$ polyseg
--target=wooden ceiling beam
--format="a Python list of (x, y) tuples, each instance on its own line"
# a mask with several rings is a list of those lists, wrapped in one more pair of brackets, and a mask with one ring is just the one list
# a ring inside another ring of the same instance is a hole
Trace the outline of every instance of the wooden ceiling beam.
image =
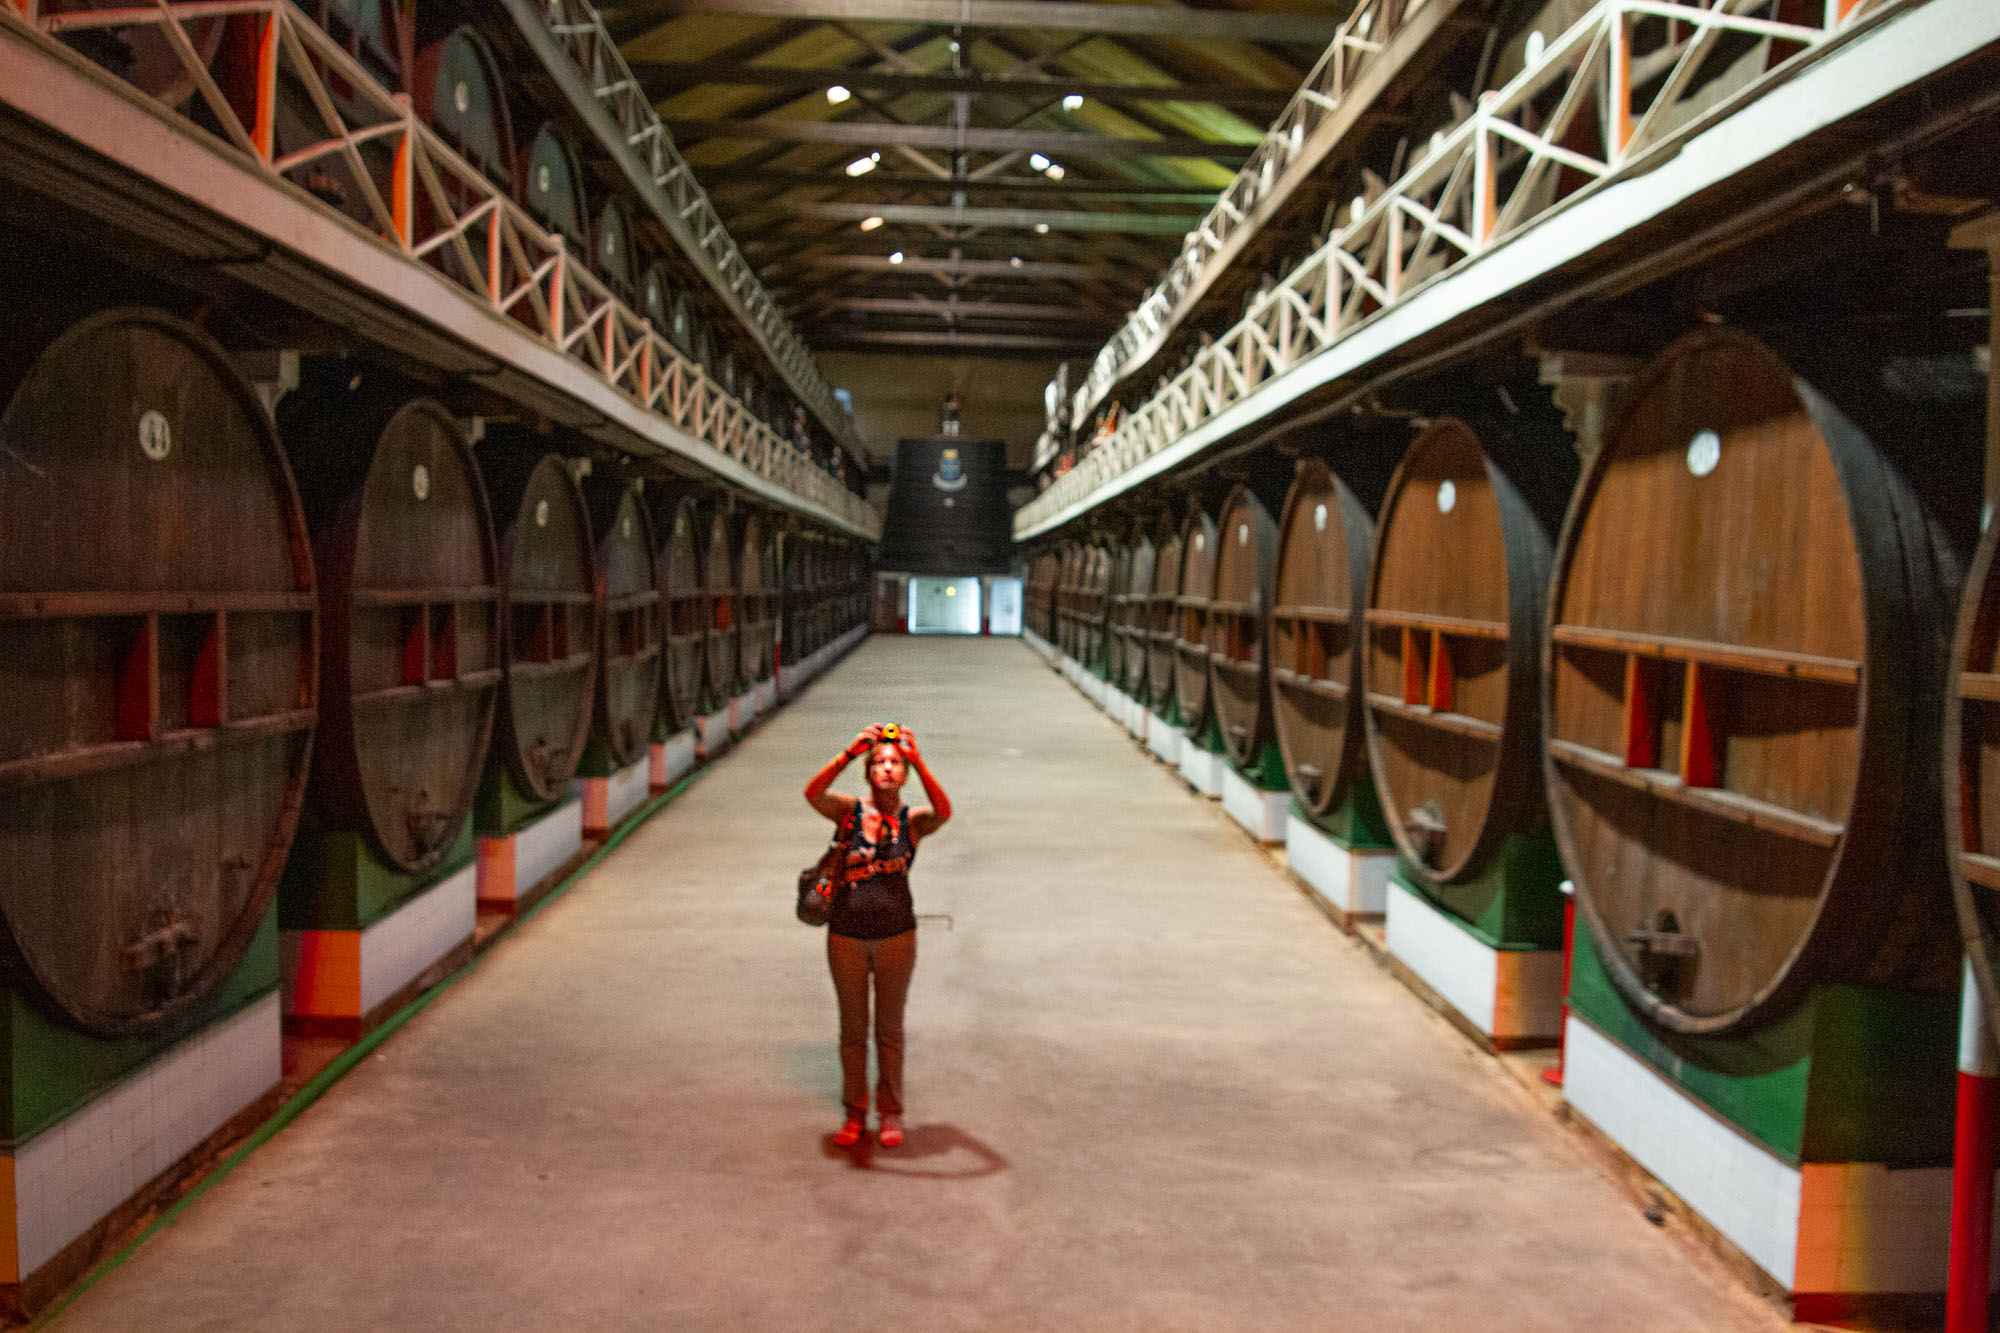
[(948, 29), (1020, 29), (1117, 35), (1157, 35), (1325, 47), (1337, 34), (1340, 20), (1333, 14), (1252, 13), (1226, 9), (1198, 9), (1176, 4), (1091, 3), (1086, 0), (632, 0), (616, 7), (610, 30), (619, 41), (673, 19), (695, 15), (729, 14), (848, 23), (913, 23)]
[(676, 141), (685, 144), (700, 138), (831, 143), (878, 150), (901, 146), (952, 150), (1041, 152), (1053, 158), (1178, 157), (1204, 159), (1239, 165), (1248, 159), (1255, 146), (1215, 143), (1189, 137), (1129, 138), (1084, 132), (893, 124), (876, 121), (810, 121), (771, 117), (738, 119), (678, 119), (668, 125)]
[(1073, 95), (1104, 102), (1151, 101), (1203, 103), (1249, 112), (1268, 120), (1284, 109), (1292, 95), (1292, 90), (1211, 84), (1134, 85), (1054, 77), (1020, 79), (986, 76), (975, 71), (927, 73), (846, 67), (819, 69), (776, 68), (710, 60), (684, 62), (635, 62), (631, 69), (651, 99), (659, 102), (691, 87), (706, 85), (744, 86), (777, 89), (796, 97), (840, 85), (852, 91), (901, 95), (911, 93), (966, 94), (976, 97), (1005, 97), (1055, 99)]

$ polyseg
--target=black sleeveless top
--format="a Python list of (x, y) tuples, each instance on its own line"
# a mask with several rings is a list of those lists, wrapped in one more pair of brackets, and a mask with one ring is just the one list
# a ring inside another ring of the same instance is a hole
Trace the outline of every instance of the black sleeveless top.
[(856, 939), (880, 940), (917, 928), (908, 874), (917, 849), (910, 833), (910, 809), (905, 805), (894, 816), (886, 845), (870, 842), (860, 835), (863, 813), (858, 807), (855, 813), (856, 829), (850, 837), (848, 848), (867, 852), (867, 860), (849, 865), (846, 885), (837, 893), (828, 927), (832, 933)]

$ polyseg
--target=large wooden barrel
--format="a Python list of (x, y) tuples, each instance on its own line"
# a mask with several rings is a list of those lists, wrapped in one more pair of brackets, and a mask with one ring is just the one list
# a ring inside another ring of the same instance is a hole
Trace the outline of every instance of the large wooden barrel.
[(1951, 660), (1952, 674), (1945, 707), (1943, 791), (1954, 895), (1966, 959), (1977, 977), (1990, 1020), (2000, 1013), (2000, 892), (2000, 567), (1996, 567), (1996, 548), (2000, 548), (2000, 524), (1989, 524), (1982, 536), (1970, 570)]
[(608, 197), (598, 212), (593, 268), (619, 298), (629, 303), (639, 295), (638, 261), (636, 243), (625, 209), (616, 197)]
[(1081, 543), (1069, 540), (1060, 547), (1056, 597), (1057, 645), (1065, 655), (1075, 658), (1078, 654), (1080, 621), (1078, 613), (1079, 591), (1085, 552)]
[(1270, 656), (1275, 730), (1294, 796), (1310, 814), (1332, 815), (1366, 771), (1361, 652), (1357, 651), (1360, 614), (1367, 602), (1369, 569), (1375, 534), (1373, 518), (1357, 496), (1323, 460), (1300, 459), (1280, 520), (1270, 633)]
[(1215, 521), (1198, 501), (1192, 503), (1180, 529), (1180, 573), (1175, 592), (1174, 681), (1182, 728), (1198, 740), (1206, 731), (1210, 716), (1211, 697), (1208, 636), (1209, 604), (1214, 588), (1214, 561), (1217, 532)]
[(510, 115), (497, 60), (484, 38), (470, 26), (460, 25), (418, 52), (410, 81), (416, 112), (461, 156), (504, 191), (516, 191), (516, 150)]
[(1372, 773), (1392, 835), (1401, 853), (1437, 883), (1459, 883), (1478, 875), (1509, 835), (1539, 832), (1547, 825), (1538, 781), (1540, 643), (1551, 549), (1549, 516), (1529, 502), (1468, 423), (1439, 418), (1409, 447), (1390, 484), (1378, 527), (1366, 609), (1367, 649), (1363, 667)]
[(1229, 493), (1218, 516), (1213, 595), (1210, 601), (1208, 631), (1211, 701), (1227, 753), (1240, 768), (1253, 768), (1274, 739), (1270, 695), (1268, 641), (1266, 627), (1272, 596), (1277, 550), (1277, 529), (1269, 511), (1248, 485), (1238, 484)]
[(775, 536), (764, 515), (753, 511), (743, 520), (738, 559), (739, 581), (740, 654), (739, 675), (746, 687), (770, 679), (774, 670), (779, 592)]
[[(59, 34), (62, 40), (154, 99), (178, 110), (194, 98), (201, 85), (197, 76), (188, 69), (164, 25), (136, 23), (121, 29), (72, 28)], [(199, 64), (212, 67), (223, 47), (230, 19), (219, 16), (180, 19), (181, 29)], [(40, 12), (46, 15), (74, 14), (97, 10), (129, 8), (123, 0), (42, 0)]]
[(523, 176), (520, 200), (531, 216), (546, 229), (563, 237), (571, 255), (587, 261), (591, 254), (588, 205), (581, 161), (571, 136), (553, 120), (542, 122), (521, 153)]
[[(1584, 480), (1565, 531), (1552, 592), (1547, 775), (1556, 830), (1599, 956), (1626, 998), (1658, 1024), (1679, 1032), (1709, 1033), (1761, 1024), (1818, 980), (1897, 985), (1950, 982), (1956, 953), (1942, 868), (1938, 748), (1943, 715), (1945, 595), (1925, 517), (1900, 478), (1861, 431), (1760, 342), (1719, 328), (1683, 338), (1648, 367)], [(1981, 637), (1973, 633), (1965, 661), (1977, 663)]]
[(0, 805), (0, 940), (13, 981), (57, 1016), (92, 1033), (123, 1037), (170, 1024), (223, 984), (263, 923), (304, 800), (315, 713), (316, 613), (310, 539), (290, 473), (265, 410), (217, 344), (191, 326), (154, 311), (125, 310), (93, 315), (39, 348), (18, 334), (0, 349)]
[(464, 433), (440, 405), (387, 390), (348, 391), (344, 383), (286, 397), (279, 413), (314, 532), (323, 636), (320, 727), (315, 750), (315, 800), (322, 825), (361, 834), (385, 865), (413, 876), (430, 871), (442, 859), (466, 821), (490, 742), (501, 681), (501, 589), (493, 526), (481, 474)]
[(481, 451), (498, 537), (505, 602), (505, 678), (495, 750), (522, 794), (532, 800), (552, 800), (567, 790), (587, 741), (594, 708), (599, 645), (594, 547), (586, 504), (571, 471), (561, 457), (503, 445)]
[(720, 707), (740, 691), (741, 637), (738, 610), (738, 551), (728, 510), (716, 504), (705, 519), (702, 570), (709, 611), (706, 652), (707, 681), (715, 706)]
[(1176, 697), (1176, 645), (1179, 624), (1178, 601), (1182, 561), (1182, 537), (1180, 525), (1168, 513), (1159, 519), (1154, 540), (1156, 551), (1146, 613), (1146, 695), (1150, 709), (1158, 716), (1168, 716)]
[(1109, 596), (1114, 558), (1110, 549), (1100, 538), (1085, 545), (1077, 589), (1078, 647), (1077, 657), (1082, 664), (1093, 671), (1101, 670), (1105, 663), (1108, 623)]
[(677, 732), (691, 727), (700, 711), (701, 693), (706, 680), (707, 642), (710, 619), (708, 596), (701, 574), (699, 541), (705, 531), (696, 499), (687, 494), (670, 495), (660, 513), (657, 528), (659, 544), (655, 562), (664, 606), (664, 663), (661, 675), (660, 711), (669, 730)]
[(395, 0), (323, 0), (316, 6), (318, 23), (384, 87), (393, 92), (407, 92), (404, 81), (405, 60), (402, 33), (403, 8)]
[(1132, 699), (1145, 699), (1148, 668), (1148, 625), (1157, 552), (1154, 542), (1154, 522), (1142, 517), (1131, 525), (1125, 542), (1122, 590), (1114, 596), (1113, 631), (1118, 670), (1113, 675), (1114, 683)]
[(592, 736), (620, 766), (632, 764), (646, 754), (661, 693), (663, 642), (660, 581), (656, 565), (656, 545), (642, 488), (634, 481), (609, 476), (592, 479), (586, 490), (595, 545), (595, 581), (601, 632)]

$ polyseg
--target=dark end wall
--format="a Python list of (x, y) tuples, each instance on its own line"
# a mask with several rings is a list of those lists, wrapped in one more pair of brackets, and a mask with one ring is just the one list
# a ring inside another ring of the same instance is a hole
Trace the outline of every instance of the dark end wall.
[(875, 464), (885, 465), (892, 459), (897, 439), (934, 436), (939, 430), (942, 401), (955, 389), (960, 395), (962, 436), (1005, 441), (1007, 467), (1024, 470), (1044, 423), (1043, 389), (1055, 374), (1056, 361), (827, 351), (815, 357), (828, 383), (851, 392), (856, 420)]

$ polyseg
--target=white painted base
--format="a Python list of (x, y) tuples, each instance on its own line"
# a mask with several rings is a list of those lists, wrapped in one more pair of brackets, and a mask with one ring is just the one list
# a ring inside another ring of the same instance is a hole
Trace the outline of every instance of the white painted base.
[(1024, 627), (1021, 636), (1035, 651), (1047, 661), (1053, 661), (1056, 655), (1053, 645), (1034, 631)]
[(1345, 847), (1306, 820), (1291, 816), (1287, 822), (1285, 840), (1289, 868), (1317, 894), (1350, 918), (1378, 918), (1386, 912), (1387, 886), (1397, 861), (1394, 851), (1386, 849), (1357, 849)]
[(1797, 1295), (1935, 1292), (1944, 1291), (1948, 1266), (1952, 1172), (1947, 1168), (1893, 1170), (1875, 1162), (1791, 1165), (1710, 1112), (1589, 1023), (1572, 1015), (1565, 1028), (1564, 1096), (1575, 1109), (1789, 1291)]
[(1146, 725), (1146, 739), (1149, 748), (1158, 759), (1169, 766), (1178, 768), (1183, 753), (1184, 735), (1178, 728), (1170, 724), (1158, 714), (1149, 713)]
[(11, 1225), (11, 1253), (0, 1253), (0, 1269), (11, 1266), (13, 1282), (33, 1273), (81, 1235), (198, 1147), (205, 1139), (279, 1083), (282, 1070), (280, 996), (274, 992), (175, 1045), (70, 1116), (15, 1148), (6, 1159), (6, 1183), (0, 1187)]
[(638, 760), (608, 777), (580, 778), (573, 781), (572, 793), (581, 800), (583, 809), (583, 829), (588, 834), (605, 834), (645, 801), (649, 793), (650, 757)]
[(748, 729), (759, 714), (759, 703), (757, 689), (753, 686), (750, 690), (731, 699), (728, 706), (729, 725), (732, 731), (741, 732)]
[(361, 930), (280, 931), (281, 991), (284, 1015), (360, 1021), (473, 936), (477, 914), (478, 864), (474, 862), (410, 899), (388, 915)]
[(582, 802), (573, 797), (534, 822), (503, 838), (479, 838), (478, 900), (510, 905), (579, 853), (582, 845)]
[(695, 732), (691, 729), (676, 733), (666, 741), (653, 743), (649, 748), (648, 773), (649, 787), (656, 789), (664, 789), (672, 785), (693, 768), (697, 761)]
[(731, 708), (726, 706), (716, 712), (696, 719), (697, 757), (702, 760), (708, 759), (727, 747), (731, 738)]
[(757, 708), (760, 714), (769, 712), (775, 707), (777, 700), (777, 688), (775, 678), (769, 678), (756, 684), (753, 690)]
[(1181, 777), (1197, 792), (1212, 799), (1219, 799), (1222, 791), (1222, 774), (1227, 765), (1221, 754), (1207, 751), (1183, 735), (1178, 762)]
[(1126, 729), (1131, 736), (1143, 743), (1147, 741), (1150, 713), (1140, 700), (1128, 696), (1125, 720)]
[(1130, 700), (1123, 692), (1113, 685), (1106, 683), (1102, 685), (1101, 706), (1110, 718), (1123, 725), (1128, 717)]
[(1285, 842), (1291, 792), (1268, 792), (1256, 787), (1225, 762), (1223, 766), (1221, 798), (1225, 811), (1260, 842), (1270, 844)]
[(1498, 1041), (1555, 1040), (1562, 1022), (1562, 954), (1560, 950), (1498, 950), (1471, 934), (1459, 922), (1392, 877), (1387, 888), (1387, 950), (1481, 1032)]

